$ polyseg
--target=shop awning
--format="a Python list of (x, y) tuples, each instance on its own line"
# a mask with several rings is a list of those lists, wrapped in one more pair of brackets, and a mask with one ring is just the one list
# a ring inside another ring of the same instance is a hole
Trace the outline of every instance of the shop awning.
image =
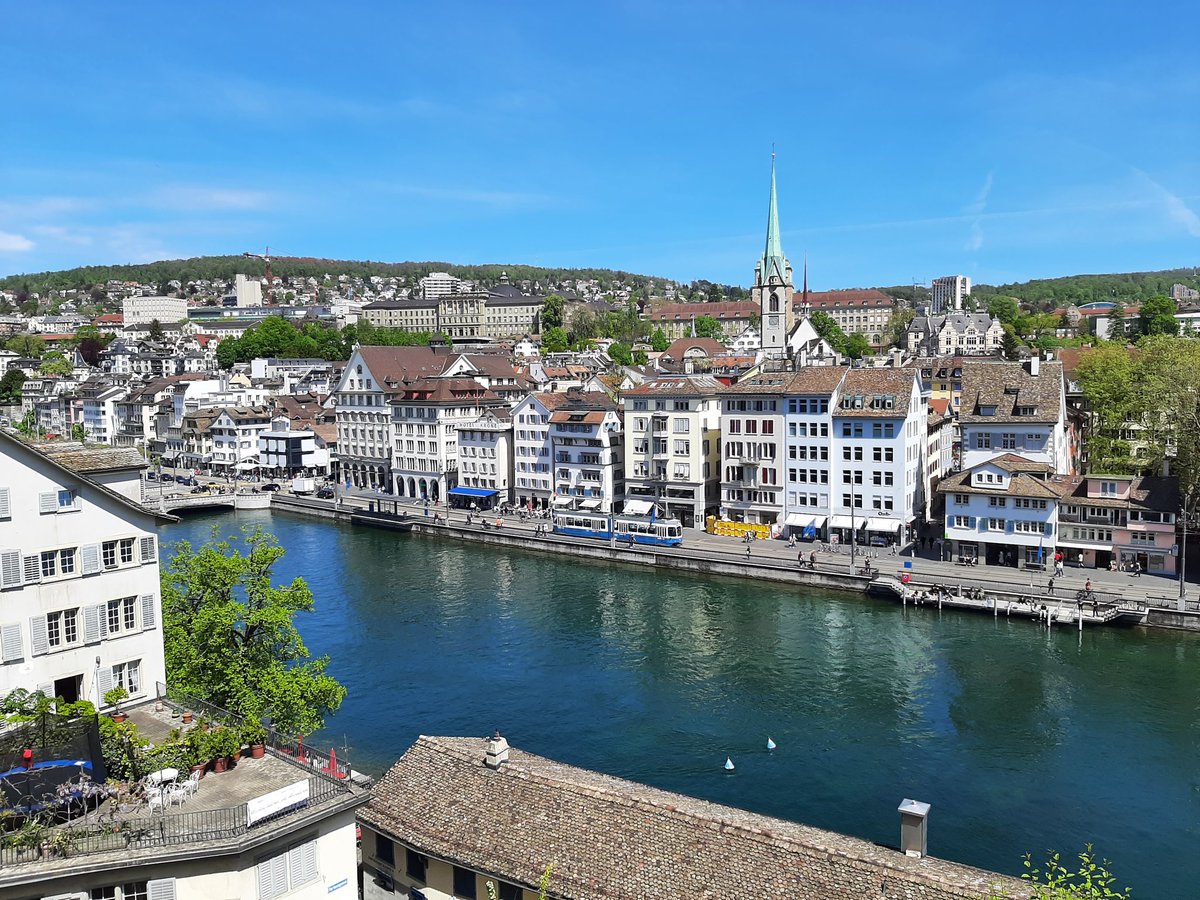
[(896, 533), (899, 529), (902, 523), (898, 520), (885, 518), (870, 518), (866, 520), (866, 530), (884, 533)]
[(648, 515), (651, 511), (654, 505), (651, 501), (643, 500), (628, 500), (624, 506), (624, 513), (632, 515)]
[(573, 498), (569, 497), (555, 497), (553, 500), (553, 507), (560, 508), (570, 506), (573, 502)]
[(449, 495), (477, 498), (489, 498), (498, 494), (498, 490), (492, 489), (484, 489), (468, 487), (454, 487), (449, 490)]
[[(816, 525), (818, 516), (810, 514), (792, 513), (785, 518), (784, 524), (788, 526), (799, 527), (803, 528)], [(824, 517), (821, 517), (821, 524), (824, 524)]]
[(840, 529), (849, 529), (855, 527), (861, 528), (862, 524), (864, 520), (859, 517), (853, 517), (846, 515), (834, 515), (830, 517), (829, 523), (831, 528)]
[(579, 507), (582, 509), (592, 510), (597, 509), (600, 507), (602, 501), (599, 499), (585, 499), (580, 502)]
[(236, 464), (235, 468), (239, 471), (247, 471), (257, 469), (261, 467), (259, 461), (244, 461)]

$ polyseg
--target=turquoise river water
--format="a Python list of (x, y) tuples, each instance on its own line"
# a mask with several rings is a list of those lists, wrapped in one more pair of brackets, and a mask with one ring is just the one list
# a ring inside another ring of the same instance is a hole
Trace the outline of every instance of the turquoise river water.
[[(354, 767), (379, 775), (421, 734), (482, 736), (499, 727), (514, 746), (570, 763), (665, 788), (894, 845), (898, 842), (898, 804), (906, 796), (931, 803), (929, 847), (932, 855), (1019, 874), (1022, 854), (1055, 848), (1071, 855), (1092, 841), (1139, 897), (1167, 900), (1200, 897), (1195, 864), (1200, 820), (1200, 637), (1167, 631), (1042, 629), (1027, 620), (1011, 621), (758, 584), (644, 571), (361, 528), (263, 511), (193, 517), (162, 530), (164, 556), (173, 540), (204, 541), (215, 525), (224, 533), (259, 523), (275, 533), (287, 551), (276, 580), (305, 576), (316, 596), (316, 611), (297, 622), (310, 650), (332, 657), (331, 672), (349, 688), (347, 700), (317, 741), (346, 747)], [(721, 769), (727, 755), (737, 764), (731, 775)]]

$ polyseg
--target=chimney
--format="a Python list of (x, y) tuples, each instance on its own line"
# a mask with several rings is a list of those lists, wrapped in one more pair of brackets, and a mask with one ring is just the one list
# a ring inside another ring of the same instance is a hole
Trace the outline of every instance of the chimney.
[(497, 729), (492, 739), (489, 740), (486, 750), (485, 765), (492, 769), (497, 769), (504, 763), (508, 761), (509, 745), (505, 738), (503, 738)]
[(922, 858), (927, 855), (927, 818), (930, 808), (930, 804), (905, 798), (897, 809), (901, 815), (901, 834), (900, 847), (902, 852), (909, 857)]
[(1033, 377), (1038, 377), (1040, 370), (1040, 357), (1036, 352), (1028, 359), (1028, 366), (1029, 374)]
[(893, 368), (900, 368), (903, 364), (903, 351), (899, 348), (893, 348), (891, 352), (891, 364)]

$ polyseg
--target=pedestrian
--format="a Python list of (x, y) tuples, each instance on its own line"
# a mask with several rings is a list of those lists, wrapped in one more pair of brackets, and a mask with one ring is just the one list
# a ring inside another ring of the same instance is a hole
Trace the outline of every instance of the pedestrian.
[(1052, 577), (1048, 580), (1047, 591), (1048, 596), (1055, 596), (1055, 579)]
[(1085, 595), (1091, 596), (1092, 592), (1092, 583), (1089, 576), (1085, 583), (1084, 589)]
[(816, 567), (816, 550), (811, 551), (809, 560), (810, 564), (810, 568), (815, 569)]
[(1134, 577), (1141, 577), (1141, 568), (1140, 561), (1134, 561), (1133, 568), (1133, 573)]
[(747, 544), (746, 551), (746, 555), (747, 559), (751, 559), (751, 548), (748, 542)]
[(1061, 554), (1057, 554), (1055, 560), (1055, 575), (1061, 578), (1064, 574), (1064, 564)]

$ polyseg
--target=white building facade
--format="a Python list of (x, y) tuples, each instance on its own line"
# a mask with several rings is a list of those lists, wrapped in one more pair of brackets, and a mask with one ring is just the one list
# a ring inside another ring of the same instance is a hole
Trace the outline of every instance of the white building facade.
[(1066, 428), (1066, 402), (1062, 362), (1043, 362), (1035, 355), (1024, 363), (964, 360), (959, 415), (962, 450), (961, 468), (968, 469), (1001, 455), (1015, 453), (1031, 461), (1047, 465), (1057, 474), (1071, 474), (1074, 465)]
[(948, 554), (964, 558), (978, 558), (981, 562), (1042, 570), (1053, 557), (1057, 543), (1059, 507), (1057, 493), (1046, 481), (1053, 474), (1050, 468), (1014, 455), (1000, 456), (944, 479), (939, 489), (945, 497), (945, 536)]
[(123, 321), (125, 326), (146, 326), (155, 321), (164, 326), (180, 322), (188, 318), (187, 299), (165, 296), (128, 296), (122, 302)]
[(607, 512), (617, 512), (624, 492), (624, 456), (621, 415), (615, 403), (605, 402), (598, 396), (592, 395), (584, 399), (580, 398), (553, 411), (550, 418), (550, 436), (554, 467), (555, 502), (579, 508)]
[(157, 682), (165, 682), (157, 538), (154, 530), (160, 519), (140, 505), (142, 459), (133, 451), (100, 450), (79, 445), (44, 445), (51, 456), (2, 434), (4, 451), (0, 458), (0, 586), (5, 602), (0, 617), (0, 695), (19, 687), (68, 700), (89, 700), (102, 708), (106, 691), (120, 685), (134, 698), (154, 696)]
[(553, 411), (566, 403), (566, 395), (561, 393), (531, 393), (513, 409), (514, 459), (514, 496), (519, 505), (534, 509), (549, 509), (555, 493), (550, 434), (550, 418)]

